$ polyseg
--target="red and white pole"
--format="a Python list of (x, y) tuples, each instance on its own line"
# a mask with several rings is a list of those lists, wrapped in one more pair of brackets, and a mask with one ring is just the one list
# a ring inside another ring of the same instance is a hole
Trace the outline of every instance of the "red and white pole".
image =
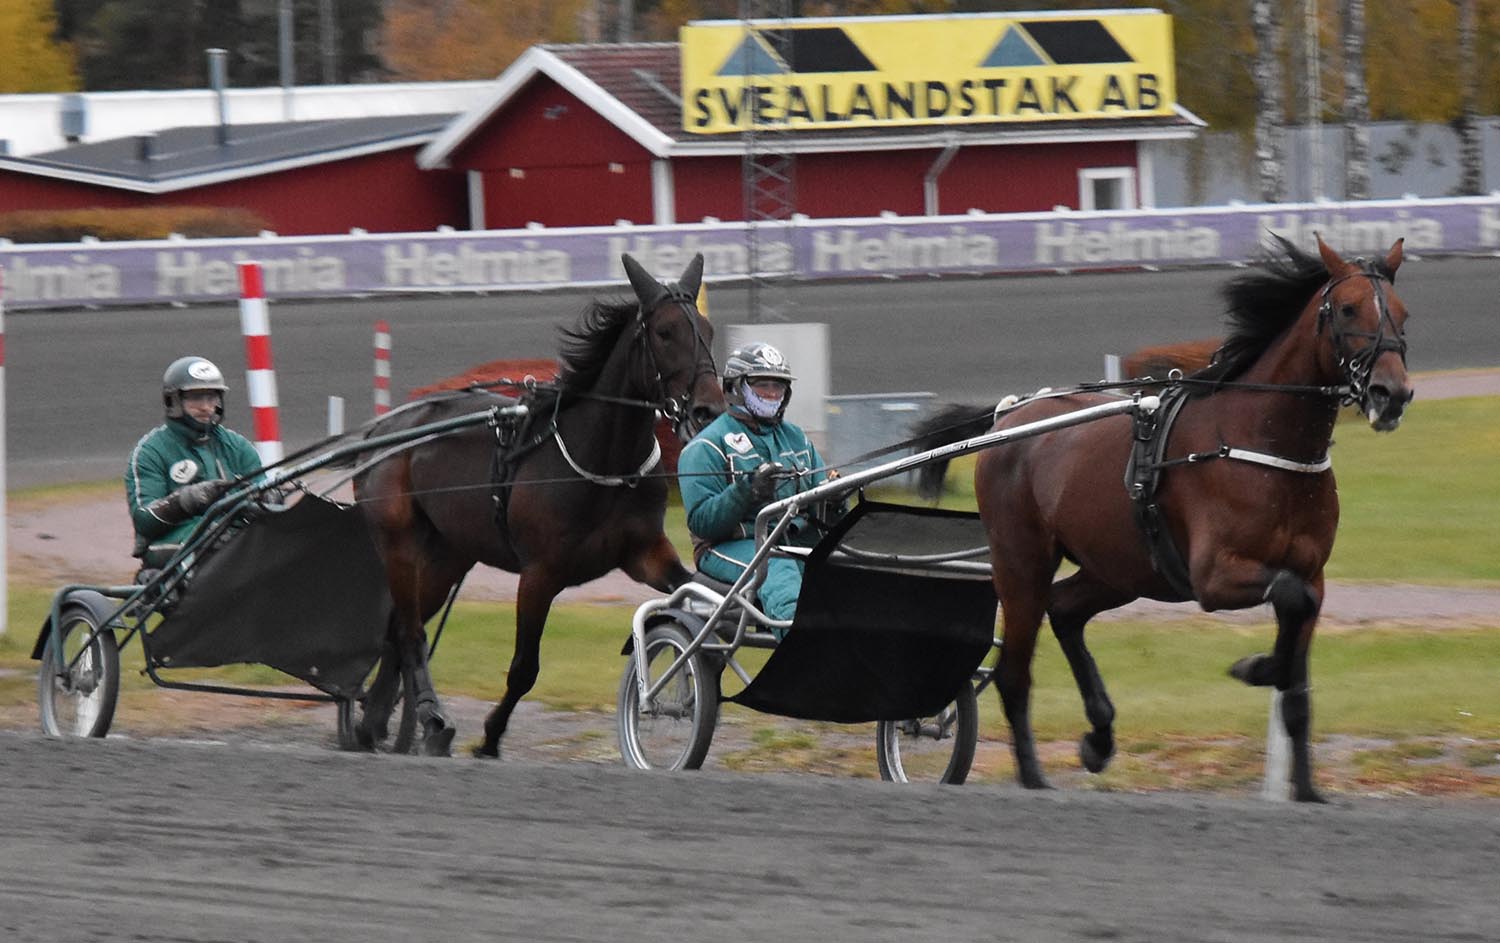
[(7, 546), (8, 512), (6, 489), (6, 439), (7, 435), (4, 381), (4, 270), (0, 267), (0, 635), (5, 634), (8, 628), (8, 555)]
[(272, 359), (267, 302), (264, 293), (262, 269), (258, 262), (239, 262), (238, 266), (241, 286), (240, 313), (247, 358), (247, 391), (254, 425), (254, 443), (264, 465), (274, 464), (285, 456), (281, 439), (276, 382)]
[(391, 411), (390, 385), (391, 375), (391, 337), (388, 323), (382, 319), (375, 323), (374, 344), (374, 416), (379, 417)]

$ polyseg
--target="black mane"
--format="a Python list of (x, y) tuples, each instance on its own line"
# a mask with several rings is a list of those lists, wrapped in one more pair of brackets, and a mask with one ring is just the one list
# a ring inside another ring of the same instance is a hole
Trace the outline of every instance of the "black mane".
[(593, 387), (625, 328), (631, 325), (638, 312), (638, 301), (631, 299), (615, 301), (593, 301), (574, 327), (562, 329), (563, 338), (559, 358), (558, 386), (565, 392), (583, 392)]
[(1298, 318), (1307, 301), (1330, 277), (1321, 258), (1304, 252), (1283, 237), (1273, 234), (1280, 248), (1280, 253), (1266, 253), (1257, 263), (1257, 268), (1233, 278), (1221, 291), (1226, 304), (1227, 336), (1210, 365), (1194, 374), (1195, 379), (1225, 381), (1235, 378), (1251, 366), (1272, 342)]

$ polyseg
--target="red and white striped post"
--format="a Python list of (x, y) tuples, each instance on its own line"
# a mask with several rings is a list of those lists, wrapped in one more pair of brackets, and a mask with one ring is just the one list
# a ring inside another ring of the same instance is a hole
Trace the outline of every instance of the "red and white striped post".
[(0, 267), (0, 635), (5, 634), (8, 628), (8, 553), (7, 540), (8, 518), (6, 467), (6, 440), (7, 436), (4, 379), (4, 270)]
[(285, 456), (280, 433), (276, 382), (272, 359), (267, 302), (264, 293), (262, 269), (258, 262), (239, 262), (238, 266), (241, 286), (240, 313), (247, 358), (247, 390), (253, 421), (255, 446), (264, 465), (274, 464)]
[(379, 417), (391, 411), (390, 387), (391, 373), (391, 337), (388, 323), (384, 320), (380, 320), (375, 323), (374, 343), (374, 416)]

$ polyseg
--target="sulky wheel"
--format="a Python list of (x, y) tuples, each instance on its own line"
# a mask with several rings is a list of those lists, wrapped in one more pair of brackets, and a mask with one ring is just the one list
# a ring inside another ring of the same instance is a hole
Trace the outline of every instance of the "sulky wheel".
[[(700, 652), (694, 654), (649, 703), (641, 704), (637, 682), (638, 654), (632, 651), (620, 683), (617, 706), (618, 740), (625, 764), (638, 769), (699, 769), (707, 754), (718, 718), (719, 694), (718, 666)], [(651, 684), (661, 678), (679, 656), (688, 648), (693, 636), (678, 623), (662, 623), (647, 630), (645, 637), (647, 676)]]
[(876, 742), (879, 770), (882, 780), (898, 782), (934, 782), (958, 785), (964, 783), (973, 762), (978, 736), (978, 703), (972, 684), (965, 682), (952, 702), (938, 716), (902, 721), (882, 721), (877, 724)]
[(61, 659), (54, 649), (54, 640), (49, 637), (42, 654), (38, 677), (38, 695), (42, 731), (48, 735), (67, 737), (104, 737), (110, 728), (119, 693), (119, 655), (113, 631), (99, 631), (99, 620), (86, 606), (65, 604), (60, 614)]

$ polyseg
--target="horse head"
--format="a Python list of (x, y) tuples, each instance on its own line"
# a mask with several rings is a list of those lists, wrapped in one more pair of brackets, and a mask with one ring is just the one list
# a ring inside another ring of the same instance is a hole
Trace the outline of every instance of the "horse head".
[(727, 409), (712, 353), (713, 326), (696, 308), (704, 264), (701, 252), (691, 260), (678, 281), (667, 284), (658, 281), (628, 254), (622, 254), (622, 263), (639, 302), (636, 335), (644, 351), (644, 364), (647, 376), (646, 395), (655, 396), (662, 412), (672, 422), (679, 437), (685, 442)]
[(1392, 285), (1403, 256), (1403, 240), (1397, 239), (1383, 259), (1373, 262), (1362, 259), (1346, 262), (1317, 236), (1318, 249), (1330, 279), (1322, 290), (1317, 324), (1320, 334), (1326, 327), (1331, 342), (1326, 355), (1348, 389), (1346, 401), (1357, 404), (1376, 431), (1392, 431), (1400, 424), (1406, 407), (1414, 395), (1407, 375), (1405, 328), (1408, 312)]

